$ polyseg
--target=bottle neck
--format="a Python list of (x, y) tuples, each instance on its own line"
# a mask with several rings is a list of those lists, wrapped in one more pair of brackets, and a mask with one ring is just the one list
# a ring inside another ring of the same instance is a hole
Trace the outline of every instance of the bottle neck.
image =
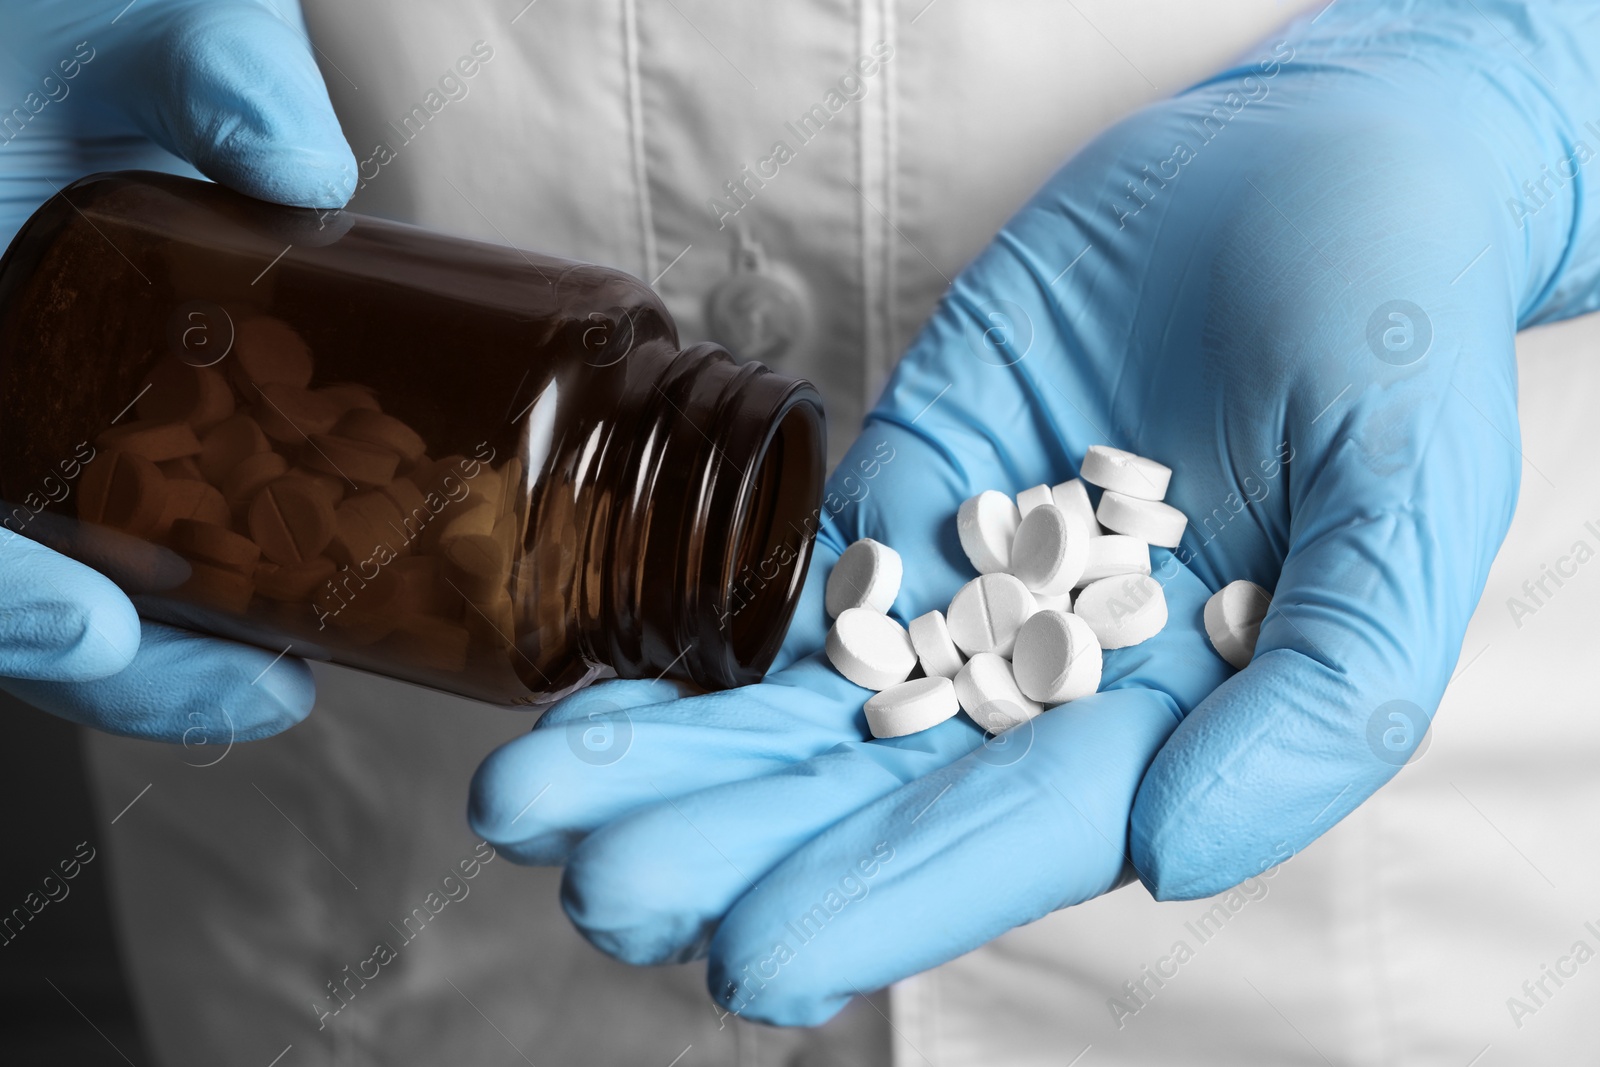
[(758, 681), (776, 655), (799, 598), (817, 527), (825, 464), (824, 417), (820, 395), (810, 383), (776, 374), (756, 363), (737, 364), (721, 347), (701, 343), (674, 354), (638, 397), (633, 446), (610, 487), (609, 530), (598, 542), (610, 545), (609, 559), (582, 569), (596, 583), (600, 610), (587, 627), (591, 655), (627, 675), (684, 677), (707, 688), (728, 688)]

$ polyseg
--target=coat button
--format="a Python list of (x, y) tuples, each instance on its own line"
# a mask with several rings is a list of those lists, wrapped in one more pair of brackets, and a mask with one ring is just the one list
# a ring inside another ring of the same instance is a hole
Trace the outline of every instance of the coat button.
[(761, 249), (741, 233), (732, 272), (715, 285), (706, 300), (706, 323), (713, 340), (721, 344), (740, 360), (755, 360), (767, 363), (779, 360), (794, 347), (807, 325), (806, 305), (795, 286), (782, 277), (786, 272), (769, 264)]

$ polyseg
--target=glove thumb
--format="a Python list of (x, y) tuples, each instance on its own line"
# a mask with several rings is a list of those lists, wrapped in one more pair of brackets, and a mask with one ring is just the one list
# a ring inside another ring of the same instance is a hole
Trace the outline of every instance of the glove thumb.
[(342, 133), (297, 11), (292, 21), (253, 0), (129, 9), (121, 17), (131, 38), (115, 43), (121, 75), (106, 82), (117, 87), (117, 99), (109, 102), (155, 142), (188, 161), (208, 177), (257, 198), (293, 206), (320, 208), (341, 208), (355, 191), (357, 163)]

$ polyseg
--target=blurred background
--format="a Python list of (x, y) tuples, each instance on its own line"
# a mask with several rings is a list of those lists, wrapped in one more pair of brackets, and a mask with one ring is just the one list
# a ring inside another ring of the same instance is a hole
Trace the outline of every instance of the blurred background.
[(41, 713), (6, 693), (0, 693), (0, 719), (7, 723), (8, 744), (0, 747), (0, 810), (13, 813), (5, 828), (6, 856), (0, 867), (0, 917), (13, 916), (13, 908), (25, 911), (29, 893), (42, 894), (44, 877), (60, 873), (60, 862), (74, 860), (82, 842), (96, 849), (95, 860), (81, 865), (76, 877), (50, 890), (61, 899), (48, 903), (21, 928), (8, 924), (0, 938), (0, 1030), (5, 1036), (0, 1057), (9, 1063), (59, 1063), (89, 1066), (150, 1062), (139, 1035), (108, 907), (105, 854), (94, 818), (75, 724)]

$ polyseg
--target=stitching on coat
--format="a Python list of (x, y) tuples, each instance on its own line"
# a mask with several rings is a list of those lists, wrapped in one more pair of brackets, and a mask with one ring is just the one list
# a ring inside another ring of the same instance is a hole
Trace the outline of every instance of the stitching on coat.
[(625, 70), (630, 148), (641, 238), (642, 278), (655, 277), (657, 253), (650, 196), (648, 169), (645, 148), (636, 0), (622, 0)]

